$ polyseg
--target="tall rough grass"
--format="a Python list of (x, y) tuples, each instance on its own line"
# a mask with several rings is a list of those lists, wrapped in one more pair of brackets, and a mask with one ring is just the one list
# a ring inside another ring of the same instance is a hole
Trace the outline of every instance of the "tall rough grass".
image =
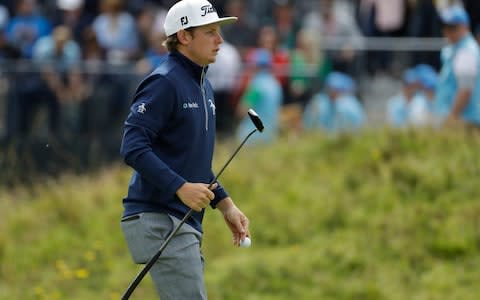
[[(251, 220), (253, 243), (250, 249), (233, 248), (228, 230), (217, 210), (207, 210), (203, 250), (207, 260), (206, 278), (210, 299), (373, 299), (477, 299), (480, 294), (480, 200), (479, 180), (480, 176), (479, 136), (467, 132), (411, 131), (375, 131), (357, 136), (327, 137), (319, 135), (307, 135), (295, 140), (282, 140), (272, 146), (244, 148), (222, 176), (222, 183)], [(126, 192), (130, 171), (125, 166), (116, 166), (111, 169), (81, 177), (69, 176), (30, 188), (0, 191), (2, 218), (0, 225), (0, 299), (117, 299), (140, 268), (132, 264), (119, 227), (122, 197)], [(131, 299), (156, 299), (150, 279), (146, 278)], [(216, 154), (215, 167), (221, 166), (231, 153), (233, 146), (220, 145)]]

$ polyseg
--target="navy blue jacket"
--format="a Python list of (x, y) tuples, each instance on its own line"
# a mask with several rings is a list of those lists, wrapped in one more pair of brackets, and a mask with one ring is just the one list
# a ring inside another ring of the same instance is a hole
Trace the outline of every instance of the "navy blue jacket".
[[(138, 87), (128, 116), (125, 122), (123, 139), (120, 152), (126, 163), (134, 169), (127, 195), (123, 200), (124, 211), (123, 217), (143, 212), (158, 212), (167, 213), (182, 219), (189, 209), (176, 195), (176, 191), (186, 182), (201, 183), (209, 183), (215, 178), (212, 169), (212, 161), (215, 139), (215, 107), (212, 87), (205, 77), (206, 68), (194, 63), (177, 51), (169, 54), (159, 67), (144, 79)], [(202, 233), (203, 209), (202, 212), (195, 212), (187, 222)], [(214, 190), (215, 198), (210, 204), (213, 208), (228, 195), (220, 185)]]

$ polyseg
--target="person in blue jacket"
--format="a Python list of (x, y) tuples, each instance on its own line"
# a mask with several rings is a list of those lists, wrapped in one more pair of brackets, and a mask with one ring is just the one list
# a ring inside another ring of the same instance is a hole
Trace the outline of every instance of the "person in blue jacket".
[(420, 64), (415, 67), (418, 74), (418, 88), (417, 92), (413, 97), (413, 98), (408, 105), (408, 121), (409, 125), (417, 127), (430, 126), (437, 125), (437, 120), (434, 114), (433, 105), (435, 94), (437, 87), (438, 76), (435, 70), (430, 65)]
[(320, 93), (314, 96), (311, 101), (307, 104), (304, 114), (304, 129), (321, 128), (330, 133), (345, 132), (351, 132), (363, 126), (365, 122), (365, 114), (361, 104), (354, 94), (355, 88), (355, 83), (351, 77), (341, 72), (331, 72), (326, 79), (326, 93)]
[(135, 263), (146, 263), (162, 245), (166, 237), (191, 208), (195, 211), (168, 245), (150, 272), (161, 300), (178, 299), (207, 299), (203, 274), (203, 258), (200, 248), (202, 237), (202, 222), (205, 208), (209, 205), (220, 210), (233, 236), (233, 243), (238, 246), (241, 240), (249, 235), (249, 221), (218, 182), (209, 190), (208, 183), (213, 180), (212, 161), (215, 139), (215, 104), (212, 87), (205, 77), (208, 65), (214, 62), (220, 45), (223, 41), (220, 31), (220, 25), (236, 21), (236, 17), (219, 18), (215, 9), (207, 0), (181, 0), (170, 8), (165, 19), (164, 27), (167, 38), (165, 44), (170, 54), (156, 69), (141, 82), (135, 94), (129, 115), (125, 121), (121, 152), (125, 162), (134, 169), (128, 189), (128, 194), (123, 200), (124, 211), (121, 224), (130, 252)]
[(390, 125), (398, 128), (413, 127), (420, 127), (430, 125), (434, 125), (435, 121), (433, 114), (433, 98), (437, 85), (437, 75), (432, 66), (425, 64), (420, 64), (408, 69), (404, 72), (403, 79), (403, 87), (401, 93), (388, 100), (387, 107), (387, 119)]
[(402, 87), (401, 92), (394, 96), (389, 99), (387, 103), (387, 121), (391, 126), (399, 128), (407, 126), (409, 119), (409, 110), (408, 108), (413, 99), (418, 92), (419, 88), (419, 83), (418, 68), (413, 67), (404, 71), (402, 79)]
[[(249, 108), (253, 108), (261, 117), (264, 124), (265, 128), (261, 135), (252, 136), (249, 143), (256, 143), (261, 142), (266, 143), (271, 142), (277, 137), (279, 128), (279, 121), (280, 107), (282, 103), (282, 88), (280, 82), (276, 79), (271, 70), (272, 56), (267, 49), (259, 48), (252, 53), (250, 62), (253, 66), (255, 72), (243, 95), (239, 106), (238, 111), (241, 116), (245, 116), (246, 112)], [(237, 139), (241, 141), (251, 130), (255, 128), (248, 117), (244, 117), (237, 128)]]
[(480, 48), (472, 34), (469, 27), (470, 22), (468, 14), (463, 7), (457, 4), (446, 8), (441, 11), (440, 15), (443, 26), (443, 32), (448, 41), (448, 45), (441, 50), (442, 68), (440, 73), (438, 87), (436, 93), (434, 109), (436, 114), (448, 124), (453, 124), (461, 121), (469, 125), (479, 127), (480, 125)]

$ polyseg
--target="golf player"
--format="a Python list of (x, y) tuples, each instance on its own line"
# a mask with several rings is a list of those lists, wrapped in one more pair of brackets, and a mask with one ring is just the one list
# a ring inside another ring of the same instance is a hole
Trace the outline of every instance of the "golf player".
[(214, 62), (223, 39), (220, 33), (220, 25), (235, 22), (237, 17), (219, 18), (215, 9), (207, 0), (181, 0), (171, 7), (166, 16), (164, 27), (167, 38), (164, 44), (169, 52), (168, 57), (149, 75), (141, 82), (134, 97), (130, 112), (125, 122), (121, 153), (126, 163), (134, 169), (127, 195), (123, 200), (124, 211), (121, 226), (134, 262), (140, 264), (146, 263), (158, 250), (167, 236), (191, 208), (195, 211), (171, 241), (150, 272), (161, 300), (180, 299), (207, 299), (203, 274), (203, 257), (200, 249), (202, 238), (202, 222), (205, 208), (209, 205), (220, 210), (228, 227), (232, 231), (234, 245), (238, 246), (241, 240), (250, 235), (248, 219), (237, 207), (218, 181), (209, 189), (207, 184), (215, 178), (212, 169), (212, 161), (215, 139), (215, 103), (211, 86), (205, 75), (209, 64)]
[(442, 68), (440, 73), (434, 108), (437, 115), (449, 124), (461, 120), (471, 125), (480, 126), (480, 49), (469, 28), (469, 17), (464, 8), (458, 5), (454, 5), (441, 11), (440, 15), (443, 26), (443, 32), (449, 43), (441, 52)]

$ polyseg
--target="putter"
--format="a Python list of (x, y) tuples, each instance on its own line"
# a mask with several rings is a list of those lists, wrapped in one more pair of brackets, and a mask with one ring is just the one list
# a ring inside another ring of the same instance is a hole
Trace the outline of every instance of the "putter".
[[(190, 218), (194, 211), (193, 209), (190, 209), (183, 218), (177, 226), (173, 229), (157, 252), (145, 265), (142, 270), (138, 273), (125, 292), (120, 300), (128, 300), (136, 288), (144, 277), (152, 267), (161, 255), (164, 250), (173, 237), (174, 237), (184, 223)], [(264, 126), (259, 116), (253, 109), (249, 109), (248, 114), (251, 120), (255, 127), (244, 139), (234, 152), (221, 169), (215, 177), (209, 184), (208, 188), (210, 189), (233, 159), (243, 146), (251, 135), (252, 135), (257, 131), (261, 132), (264, 130)]]

